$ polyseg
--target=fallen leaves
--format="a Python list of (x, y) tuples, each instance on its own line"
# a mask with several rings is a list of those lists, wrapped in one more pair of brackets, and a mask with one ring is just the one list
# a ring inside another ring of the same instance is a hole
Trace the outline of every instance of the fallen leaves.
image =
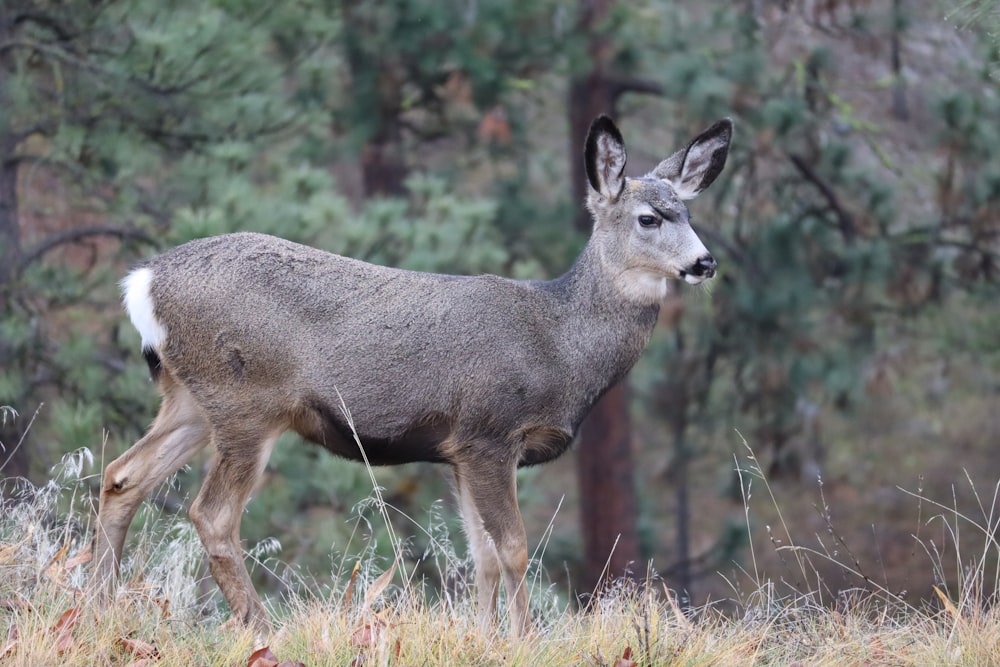
[[(73, 650), (84, 650), (91, 653), (93, 647), (86, 643), (79, 642), (75, 633), (83, 616), (83, 610), (79, 607), (72, 607), (65, 610), (47, 630), (52, 639), (50, 646), (61, 656)], [(159, 651), (154, 644), (130, 637), (119, 637), (113, 647), (133, 660), (126, 667), (146, 667), (160, 658)], [(0, 645), (0, 663), (16, 654), (22, 645), (18, 624), (11, 623), (6, 642)], [(26, 602), (16, 599), (4, 599), (2, 606), (10, 611), (34, 612), (33, 607)]]
[(630, 658), (632, 651), (630, 646), (626, 646), (621, 657), (616, 660), (613, 667), (636, 667), (638, 663)]
[(140, 640), (122, 637), (116, 641), (116, 647), (125, 652), (138, 659), (146, 659), (155, 660), (159, 658), (159, 651), (154, 645)]
[(93, 556), (92, 545), (89, 545), (67, 559), (70, 546), (70, 542), (66, 541), (42, 570), (39, 576), (49, 580), (61, 586), (65, 586), (68, 574), (74, 569), (91, 561)]
[[(365, 663), (366, 656), (378, 653), (384, 657), (389, 651), (387, 631), (391, 625), (379, 615), (372, 612), (373, 604), (384, 592), (391, 582), (396, 571), (399, 560), (397, 559), (390, 568), (381, 574), (369, 587), (359, 611), (360, 622), (351, 635), (351, 643), (357, 653), (350, 667), (362, 667)], [(401, 640), (397, 637), (392, 650), (394, 659), (393, 664), (397, 661), (401, 650)], [(386, 660), (377, 660), (378, 664), (384, 664)], [(352, 575), (351, 585), (356, 575)]]
[[(0, 638), (0, 667), (30, 659), (35, 652), (60, 657), (56, 662), (74, 660), (76, 655), (102, 656), (102, 660), (127, 667), (154, 667), (171, 661), (154, 641), (146, 641), (139, 631), (127, 632), (112, 639), (97, 639), (103, 635), (86, 626), (99, 624), (101, 615), (95, 609), (96, 617), (81, 600), (80, 591), (72, 590), (74, 603), (57, 616), (54, 622), (43, 619), (40, 626), (43, 635), (26, 640), (25, 629), (36, 623), (43, 612), (24, 598), (0, 598), (0, 611), (13, 612), (5, 641)], [(399, 563), (395, 563), (368, 585), (363, 600), (351, 614), (356, 620), (347, 628), (354, 658), (343, 667), (360, 667), (378, 664), (399, 664), (403, 641), (391, 610), (378, 610), (380, 600), (392, 583)], [(139, 580), (130, 582), (124, 587), (127, 594), (118, 595), (115, 603), (126, 613), (133, 608), (137, 612), (159, 608), (161, 619), (168, 619), (170, 602), (158, 589)], [(66, 589), (67, 573), (93, 559), (89, 547), (71, 555), (69, 544), (64, 544), (38, 571), (38, 578), (52, 582)], [(251, 653), (245, 663), (247, 667), (307, 667), (303, 662), (280, 659), (268, 645)], [(358, 573), (357, 569), (352, 575), (346, 598), (350, 601)], [(628, 662), (614, 667), (632, 667)], [(244, 667), (242, 662), (231, 667)]]
[(68, 571), (90, 562), (92, 560), (93, 554), (92, 543), (65, 562), (64, 566), (64, 570)]
[(956, 606), (942, 590), (937, 586), (935, 584), (932, 588), (940, 600), (945, 611), (953, 620), (957, 624), (961, 619), (961, 614)]
[(62, 654), (74, 647), (76, 642), (73, 636), (72, 631), (78, 620), (81, 613), (79, 608), (75, 607), (65, 611), (51, 629), (51, 632), (56, 635), (55, 646), (57, 653)]
[(15, 561), (21, 549), (22, 545), (21, 543), (14, 543), (0, 548), (0, 566), (8, 564)]
[(60, 563), (66, 556), (71, 544), (67, 541), (56, 553), (49, 561), (40, 575), (57, 583), (61, 583), (65, 577), (65, 570)]
[(387, 624), (381, 619), (376, 617), (370, 622), (363, 623), (353, 631), (351, 638), (351, 643), (355, 648), (364, 649), (368, 649), (374, 647), (378, 644), (383, 630)]
[(621, 657), (615, 659), (613, 663), (607, 663), (600, 650), (598, 649), (595, 656), (591, 657), (591, 662), (602, 667), (637, 667), (638, 662), (632, 659), (632, 650), (630, 645), (626, 645)]
[(269, 647), (264, 647), (251, 654), (246, 667), (305, 667), (304, 663), (288, 661), (279, 661)]

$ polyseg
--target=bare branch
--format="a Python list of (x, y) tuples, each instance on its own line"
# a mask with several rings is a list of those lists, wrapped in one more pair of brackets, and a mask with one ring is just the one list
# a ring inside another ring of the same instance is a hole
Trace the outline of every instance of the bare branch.
[(98, 236), (113, 236), (122, 239), (132, 239), (155, 246), (156, 242), (146, 231), (130, 226), (106, 225), (92, 225), (75, 228), (52, 234), (32, 248), (24, 253), (19, 264), (19, 271), (23, 271), (28, 265), (60, 245), (75, 243), (89, 237)]
[(51, 15), (39, 12), (25, 12), (14, 17), (13, 24), (16, 26), (25, 23), (34, 23), (48, 29), (62, 42), (70, 42), (78, 36), (73, 33), (61, 22)]
[(821, 178), (802, 156), (794, 154), (789, 154), (789, 158), (801, 175), (816, 187), (836, 216), (845, 243), (852, 244), (856, 236), (856, 229), (853, 217), (841, 204), (837, 195), (829, 184)]
[(659, 83), (650, 79), (631, 77), (617, 77), (611, 76), (607, 82), (612, 98), (615, 99), (620, 96), (627, 93), (647, 94), (651, 95), (660, 96), (664, 94), (663, 86)]

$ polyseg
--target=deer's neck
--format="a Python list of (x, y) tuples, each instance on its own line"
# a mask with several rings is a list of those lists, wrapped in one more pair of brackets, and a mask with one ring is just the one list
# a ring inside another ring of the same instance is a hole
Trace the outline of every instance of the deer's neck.
[(601, 387), (601, 391), (622, 378), (633, 366), (648, 342), (658, 317), (660, 303), (646, 304), (637, 303), (622, 293), (613, 270), (604, 265), (595, 243), (590, 241), (570, 271), (547, 284), (547, 288), (557, 293), (563, 311), (561, 320), (564, 328), (563, 340), (572, 347), (566, 351), (570, 363), (587, 368), (598, 384), (607, 381), (607, 386)]

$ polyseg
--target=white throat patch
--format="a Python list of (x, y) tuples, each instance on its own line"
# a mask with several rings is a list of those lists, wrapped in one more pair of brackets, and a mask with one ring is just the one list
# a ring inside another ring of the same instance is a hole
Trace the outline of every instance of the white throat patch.
[(668, 291), (668, 278), (660, 274), (656, 274), (640, 268), (635, 268), (624, 271), (615, 277), (615, 285), (628, 300), (645, 305), (650, 305), (661, 302), (666, 296)]

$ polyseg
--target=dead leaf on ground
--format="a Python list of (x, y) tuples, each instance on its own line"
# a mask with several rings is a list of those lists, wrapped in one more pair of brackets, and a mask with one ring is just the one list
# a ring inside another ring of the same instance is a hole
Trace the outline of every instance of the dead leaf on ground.
[(264, 647), (252, 653), (246, 667), (305, 667), (304, 663), (289, 661), (278, 661), (278, 659), (269, 647)]
[(158, 649), (152, 644), (140, 640), (123, 637), (116, 640), (116, 646), (134, 657), (138, 659), (159, 659), (159, 654)]
[(61, 583), (65, 575), (65, 570), (60, 566), (60, 562), (66, 557), (70, 546), (68, 540), (51, 559), (42, 571), (43, 576), (57, 583)]
[(52, 626), (51, 630), (56, 636), (56, 651), (61, 654), (70, 649), (76, 644), (72, 634), (72, 630), (79, 618), (81, 612), (79, 608), (74, 607), (64, 612), (56, 623)]
[(397, 567), (399, 561), (398, 557), (389, 569), (377, 578), (368, 589), (363, 603), (361, 609), (361, 613), (364, 614), (368, 611), (376, 599), (381, 595), (391, 582)]
[(631, 655), (632, 651), (630, 646), (626, 646), (621, 658), (618, 658), (612, 667), (637, 667), (637, 662), (631, 659)]
[(68, 559), (64, 565), (64, 569), (68, 571), (92, 561), (93, 554), (92, 543), (72, 557)]
[(21, 548), (23, 543), (17, 543), (8, 545), (0, 549), (0, 565), (6, 565), (14, 561)]
[[(170, 600), (168, 596), (164, 595), (159, 595), (162, 591), (160, 586), (146, 581), (141, 575), (134, 578), (125, 585), (126, 597), (130, 604), (137, 606), (141, 605), (145, 605), (151, 602), (160, 608), (163, 618), (170, 618)], [(234, 622), (234, 625), (242, 627), (238, 622)]]
[(378, 618), (374, 618), (372, 622), (364, 624), (356, 628), (352, 634), (351, 639), (352, 645), (363, 649), (373, 647), (377, 644), (382, 632), (386, 625), (384, 621)]
[(153, 602), (159, 606), (161, 610), (163, 618), (170, 618), (170, 613), (169, 608), (170, 600), (168, 596), (165, 596), (161, 598), (159, 597), (153, 598)]
[(358, 574), (360, 570), (361, 562), (359, 559), (355, 564), (350, 577), (349, 582), (344, 595), (344, 607), (349, 609), (353, 596), (353, 591)]
[(935, 585), (932, 588), (938, 596), (942, 603), (945, 611), (951, 616), (956, 623), (961, 619), (961, 614), (955, 605), (939, 587)]
[(252, 653), (247, 663), (247, 667), (276, 667), (279, 663), (278, 659), (269, 648), (266, 646)]

